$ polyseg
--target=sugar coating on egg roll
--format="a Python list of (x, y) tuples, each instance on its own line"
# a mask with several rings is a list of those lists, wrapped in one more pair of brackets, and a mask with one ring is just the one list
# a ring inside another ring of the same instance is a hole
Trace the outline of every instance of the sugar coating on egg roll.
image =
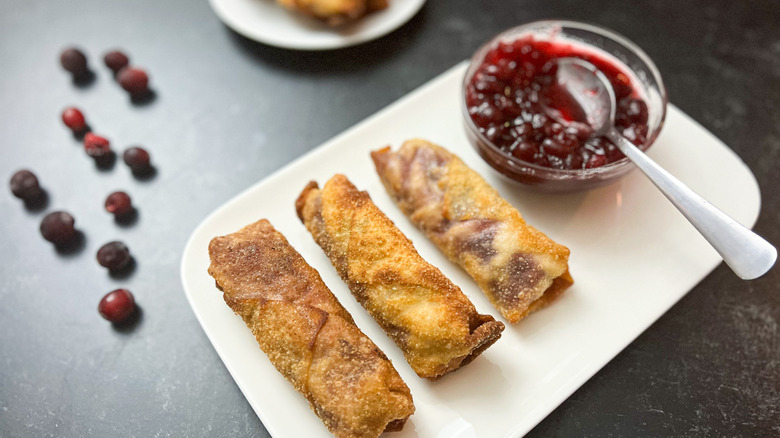
[(471, 302), (460, 289), (418, 254), (411, 241), (374, 204), (367, 193), (360, 191), (343, 175), (335, 175), (320, 190), (316, 182), (309, 182), (296, 202), (298, 216), (324, 251), (355, 297), (401, 349), (412, 369), (421, 377), (434, 380), (470, 362), (499, 338), (505, 326), (488, 315), (479, 314)]
[(224, 295), (224, 300), (232, 310), (242, 318), (273, 365), (309, 402), (311, 408), (335, 436), (341, 438), (362, 438), (377, 437), (385, 431), (399, 431), (415, 409), (410, 391), (386, 356), (355, 324), (351, 316), (322, 281), (319, 275), (267, 220), (260, 220), (234, 233), (213, 239), (208, 247), (211, 261), (208, 271)]
[(453, 261), (461, 266), (476, 282), (503, 316), (513, 324), (531, 312), (546, 306), (574, 282), (568, 272), (569, 249), (555, 242), (544, 234), (526, 223), (521, 214), (478, 174), (467, 166), (461, 159), (443, 148), (421, 139), (407, 140), (396, 153), (388, 147), (370, 153), (383, 184), (400, 209)]

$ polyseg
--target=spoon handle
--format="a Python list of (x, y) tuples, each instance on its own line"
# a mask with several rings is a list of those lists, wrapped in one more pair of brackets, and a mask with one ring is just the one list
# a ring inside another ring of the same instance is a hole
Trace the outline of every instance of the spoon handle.
[(777, 249), (764, 239), (745, 227), (701, 197), (658, 165), (613, 128), (606, 135), (656, 186), (677, 208), (719, 253), (729, 267), (741, 278), (747, 280), (757, 278), (766, 273), (775, 263), (777, 256)]

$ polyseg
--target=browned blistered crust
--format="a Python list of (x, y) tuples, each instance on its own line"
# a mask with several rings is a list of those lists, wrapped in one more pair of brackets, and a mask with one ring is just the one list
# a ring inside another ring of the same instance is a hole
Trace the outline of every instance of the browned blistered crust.
[(488, 315), (479, 314), (462, 291), (434, 267), (421, 258), (410, 241), (374, 204), (366, 192), (360, 192), (344, 175), (336, 175), (320, 190), (315, 182), (309, 182), (296, 202), (298, 216), (327, 255), (356, 298), (376, 320), (401, 349), (413, 370), (421, 377), (435, 379), (468, 363), (498, 339), (505, 326)]
[(331, 26), (340, 26), (354, 21), (364, 16), (369, 13), (379, 10), (384, 9), (388, 6), (388, 0), (276, 0), (279, 4), (290, 10), (295, 11), (322, 21)]
[(498, 194), (482, 177), (467, 166), (456, 156), (443, 148), (421, 139), (414, 139), (404, 143), (398, 152), (392, 152), (389, 147), (372, 152), (371, 156), (384, 186), (400, 208), (451, 260), (457, 263), (472, 276), (494, 305), (508, 321), (515, 323), (531, 312), (543, 307), (551, 302), (574, 282), (568, 272), (569, 250), (526, 223), (518, 211)]
[(414, 409), (410, 391), (384, 353), (358, 329), (349, 313), (344, 309), (316, 272), (267, 220), (260, 220), (234, 233), (213, 239), (209, 246), (211, 264), (208, 271), (224, 294), (225, 301), (245, 322), (272, 363), (309, 402), (311, 407), (335, 436), (347, 438), (378, 437), (383, 431), (400, 430)]

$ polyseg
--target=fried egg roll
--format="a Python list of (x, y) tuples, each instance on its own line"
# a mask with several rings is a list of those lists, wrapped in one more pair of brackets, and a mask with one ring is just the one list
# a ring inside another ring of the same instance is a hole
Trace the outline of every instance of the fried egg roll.
[(339, 26), (353, 22), (372, 12), (387, 8), (389, 0), (276, 0), (278, 4), (292, 11), (300, 13), (322, 21), (331, 26)]
[(229, 307), (242, 318), (273, 365), (309, 402), (311, 408), (335, 436), (341, 438), (360, 438), (377, 437), (385, 431), (399, 431), (415, 409), (409, 389), (386, 356), (355, 324), (351, 316), (322, 281), (319, 275), (267, 220), (260, 220), (232, 234), (214, 238), (209, 245), (211, 263), (208, 269)]
[(401, 349), (412, 369), (421, 377), (434, 380), (470, 362), (499, 338), (504, 328), (503, 323), (494, 320), (492, 316), (480, 314), (460, 289), (418, 254), (411, 242), (375, 205), (366, 192), (360, 192), (344, 175), (335, 175), (320, 190), (316, 182), (309, 182), (296, 202), (298, 216), (328, 257), (355, 297)]
[(382, 183), (401, 210), (454, 262), (460, 265), (476, 282), (494, 305), (509, 322), (516, 323), (531, 312), (547, 305), (573, 283), (568, 270), (569, 249), (555, 242), (541, 232), (526, 223), (520, 213), (478, 174), (447, 150), (424, 140), (416, 139), (405, 142), (397, 152), (392, 152), (388, 146), (371, 154)]

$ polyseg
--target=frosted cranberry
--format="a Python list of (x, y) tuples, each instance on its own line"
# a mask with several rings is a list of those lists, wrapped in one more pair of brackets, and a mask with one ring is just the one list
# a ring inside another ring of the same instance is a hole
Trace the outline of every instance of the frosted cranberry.
[(14, 196), (26, 201), (30, 201), (39, 197), (42, 193), (38, 180), (34, 173), (28, 170), (20, 170), (13, 174), (10, 183), (11, 190)]
[(578, 169), (582, 168), (584, 162), (583, 157), (579, 154), (573, 153), (568, 155), (565, 159), (565, 169)]
[(49, 214), (44, 217), (40, 225), (40, 232), (45, 239), (57, 245), (67, 242), (75, 236), (75, 230), (74, 226), (75, 222), (74, 218), (69, 213), (62, 211), (57, 211)]
[(120, 270), (123, 268), (127, 267), (132, 259), (128, 247), (120, 241), (114, 241), (105, 244), (97, 251), (97, 260), (100, 265), (107, 268), (112, 271)]
[(601, 155), (593, 154), (589, 158), (585, 165), (585, 168), (593, 168), (600, 167), (606, 164), (607, 160), (605, 156)]
[(62, 119), (65, 125), (69, 128), (75, 133), (79, 133), (84, 132), (87, 128), (86, 120), (82, 112), (78, 109), (74, 107), (67, 107), (62, 114)]
[(101, 158), (107, 156), (111, 153), (110, 142), (105, 138), (92, 133), (87, 133), (84, 138), (84, 147), (87, 154), (94, 158)]
[(135, 312), (136, 308), (133, 294), (128, 289), (117, 289), (103, 296), (98, 306), (98, 311), (103, 318), (113, 323), (119, 323), (125, 321)]
[(132, 67), (126, 67), (118, 72), (117, 78), (121, 87), (127, 91), (132, 96), (142, 96), (148, 92), (148, 83), (149, 81), (148, 76), (144, 70)]
[(83, 52), (75, 48), (68, 48), (61, 53), (60, 57), (60, 61), (63, 68), (71, 73), (75, 77), (83, 77), (89, 74), (87, 59)]
[(510, 129), (510, 133), (514, 138), (519, 139), (530, 139), (533, 135), (533, 129), (532, 124), (522, 121), (517, 123), (514, 127)]
[(548, 155), (552, 155), (559, 158), (565, 158), (571, 151), (564, 145), (552, 138), (549, 137), (544, 139), (541, 145), (542, 151)]
[(511, 150), (511, 154), (515, 157), (524, 161), (533, 162), (535, 156), (539, 151), (538, 147), (535, 143), (528, 141), (523, 140), (519, 140), (514, 146)]
[(470, 108), (469, 112), (472, 118), (478, 126), (485, 128), (493, 124), (500, 122), (503, 116), (497, 108), (488, 102), (485, 102), (477, 106)]
[(103, 59), (106, 66), (114, 72), (114, 74), (118, 73), (121, 70), (129, 65), (129, 59), (123, 52), (116, 50), (109, 52), (105, 54)]
[(119, 217), (129, 214), (133, 209), (131, 199), (127, 193), (122, 191), (119, 191), (112, 193), (106, 198), (105, 205), (105, 209), (116, 216)]
[(138, 172), (148, 170), (150, 166), (150, 154), (143, 148), (135, 146), (127, 149), (123, 154), (123, 160), (134, 172)]

